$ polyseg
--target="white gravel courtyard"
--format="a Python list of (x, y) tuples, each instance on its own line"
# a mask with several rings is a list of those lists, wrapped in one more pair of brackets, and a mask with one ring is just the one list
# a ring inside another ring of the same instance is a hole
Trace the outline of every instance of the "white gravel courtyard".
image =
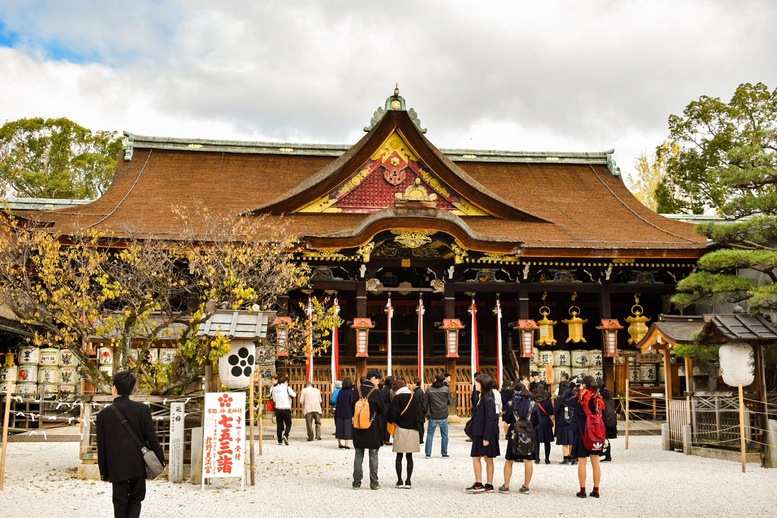
[[(447, 460), (439, 456), (439, 436), (435, 438), (435, 451), (431, 459), (425, 459), (422, 453), (416, 455), (412, 490), (395, 490), (394, 455), (388, 446), (380, 450), (380, 490), (373, 491), (368, 488), (367, 458), (364, 463), (365, 479), (361, 490), (351, 490), (353, 450), (338, 449), (330, 427), (324, 426), (324, 440), (307, 442), (297, 434), (305, 430), (296, 423), (290, 446), (279, 446), (273, 441), (264, 441), (264, 456), (258, 457), (256, 486), (240, 490), (239, 479), (221, 480), (201, 491), (199, 485), (162, 480), (150, 482), (142, 517), (213, 517), (222, 516), (345, 517), (389, 515), (414, 516), (552, 516), (685, 516), (767, 516), (777, 508), (777, 472), (750, 463), (744, 475), (739, 463), (695, 457), (661, 450), (659, 436), (630, 437), (630, 449), (625, 451), (623, 438), (614, 441), (613, 463), (604, 463), (600, 499), (574, 497), (578, 487), (576, 467), (558, 464), (562, 452), (554, 447), (551, 465), (536, 465), (529, 496), (516, 493), (522, 482), (522, 467), (516, 466), (510, 494), (466, 494), (464, 489), (474, 481), (468, 445), (460, 431), (454, 428)], [(9, 442), (4, 489), (0, 494), (0, 517), (112, 517), (111, 486), (103, 482), (77, 480), (74, 473), (79, 462), (77, 442)], [(503, 459), (496, 459), (495, 487), (502, 484)]]

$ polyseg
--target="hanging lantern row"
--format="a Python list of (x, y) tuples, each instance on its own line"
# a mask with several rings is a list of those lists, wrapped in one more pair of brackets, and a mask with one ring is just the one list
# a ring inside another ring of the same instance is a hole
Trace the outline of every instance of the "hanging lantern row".
[[(521, 358), (531, 358), (533, 345), (542, 346), (552, 346), (557, 344), (552, 328), (559, 322), (549, 319), (550, 308), (544, 304), (539, 311), (542, 317), (539, 321), (520, 319), (514, 330), (520, 330)], [(642, 340), (648, 330), (646, 323), (651, 319), (642, 315), (644, 309), (639, 304), (639, 294), (635, 294), (635, 305), (631, 307), (632, 315), (623, 319), (630, 324), (628, 330), (630, 337), (628, 344), (635, 344)], [(617, 319), (603, 319), (597, 329), (602, 331), (605, 357), (617, 357), (617, 331), (624, 328)], [(459, 332), (466, 327), (458, 319), (444, 319), (440, 329), (446, 332), (446, 358), (458, 358)], [(568, 326), (568, 337), (564, 343), (587, 343), (583, 333), (583, 325), (589, 320), (580, 318), (580, 308), (574, 305), (569, 308), (570, 318), (561, 321)], [(272, 324), (276, 331), (276, 353), (278, 357), (289, 357), (287, 348), (289, 332), (292, 322), (291, 317), (276, 317)], [(375, 327), (370, 318), (355, 318), (352, 327), (357, 333), (357, 357), (368, 357), (368, 342), (369, 330)], [(539, 331), (537, 341), (533, 340), (535, 331)], [(544, 301), (548, 294), (543, 294)]]

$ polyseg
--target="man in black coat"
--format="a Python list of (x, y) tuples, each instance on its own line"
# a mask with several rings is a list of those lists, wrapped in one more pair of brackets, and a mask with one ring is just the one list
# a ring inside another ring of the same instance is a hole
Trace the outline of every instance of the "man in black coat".
[(358, 390), (354, 390), (352, 394), (351, 405), (353, 409), (360, 397), (359, 391), (363, 397), (368, 398), (372, 420), (369, 429), (353, 429), (353, 444), (355, 452), (352, 488), (360, 489), (363, 476), (363, 461), (365, 449), (369, 450), (369, 466), (370, 488), (376, 490), (380, 488), (378, 480), (378, 452), (383, 443), (382, 436), (377, 416), (382, 415), (384, 410), (383, 399), (380, 393), (377, 389), (381, 376), (379, 369), (368, 369), (367, 375)]
[(139, 518), (141, 507), (141, 503), (145, 497), (146, 489), (145, 479), (146, 475), (142, 452), (122, 422), (126, 421), (140, 441), (153, 451), (164, 466), (164, 456), (155, 432), (149, 407), (147, 405), (131, 401), (129, 397), (136, 383), (136, 377), (127, 370), (115, 374), (112, 386), (112, 393), (115, 398), (111, 407), (106, 407), (96, 415), (98, 462), (101, 480), (112, 483), (114, 512), (115, 517)]

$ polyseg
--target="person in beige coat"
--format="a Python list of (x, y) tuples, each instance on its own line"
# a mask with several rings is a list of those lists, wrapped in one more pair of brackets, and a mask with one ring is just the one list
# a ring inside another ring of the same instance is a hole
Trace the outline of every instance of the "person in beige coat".
[(322, 397), (321, 392), (318, 388), (314, 387), (311, 382), (307, 382), (300, 394), (300, 403), (305, 414), (306, 427), (307, 431), (307, 441), (314, 441), (314, 422), (315, 424), (315, 440), (322, 440), (321, 433)]

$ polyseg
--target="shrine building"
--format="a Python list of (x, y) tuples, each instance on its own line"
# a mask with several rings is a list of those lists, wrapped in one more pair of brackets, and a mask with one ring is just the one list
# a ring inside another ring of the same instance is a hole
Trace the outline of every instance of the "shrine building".
[[(561, 372), (595, 374), (621, 394), (624, 377), (634, 377), (634, 367), (618, 368), (623, 356), (638, 355), (636, 344), (658, 314), (674, 312), (669, 301), (677, 282), (689, 274), (705, 250), (705, 237), (694, 233), (693, 225), (665, 218), (642, 205), (627, 189), (609, 151), (584, 153), (438, 149), (430, 140), (417, 115), (396, 90), (368, 121), (363, 139), (349, 146), (178, 139), (127, 134), (127, 147), (111, 187), (96, 201), (45, 213), (53, 230), (64, 234), (89, 227), (119, 239), (128, 233), (167, 240), (181, 234), (180, 222), (170, 214), (172, 207), (186, 205), (209, 210), (213, 214), (235, 214), (289, 221), (301, 244), (296, 256), (313, 268), (310, 289), (317, 297), (336, 294), (342, 318), (348, 323), (339, 329), (339, 377), (357, 376), (370, 366), (413, 377), (422, 369), (425, 384), (443, 370), (454, 374), (460, 387), (469, 386), (473, 368), (507, 379), (535, 370), (556, 383)], [(279, 313), (296, 311), (310, 294), (299, 291), (284, 296)], [(315, 380), (329, 380), (330, 357), (316, 357)], [(644, 384), (661, 386), (661, 372), (647, 373)], [(365, 342), (357, 340), (358, 330), (370, 330)]]

